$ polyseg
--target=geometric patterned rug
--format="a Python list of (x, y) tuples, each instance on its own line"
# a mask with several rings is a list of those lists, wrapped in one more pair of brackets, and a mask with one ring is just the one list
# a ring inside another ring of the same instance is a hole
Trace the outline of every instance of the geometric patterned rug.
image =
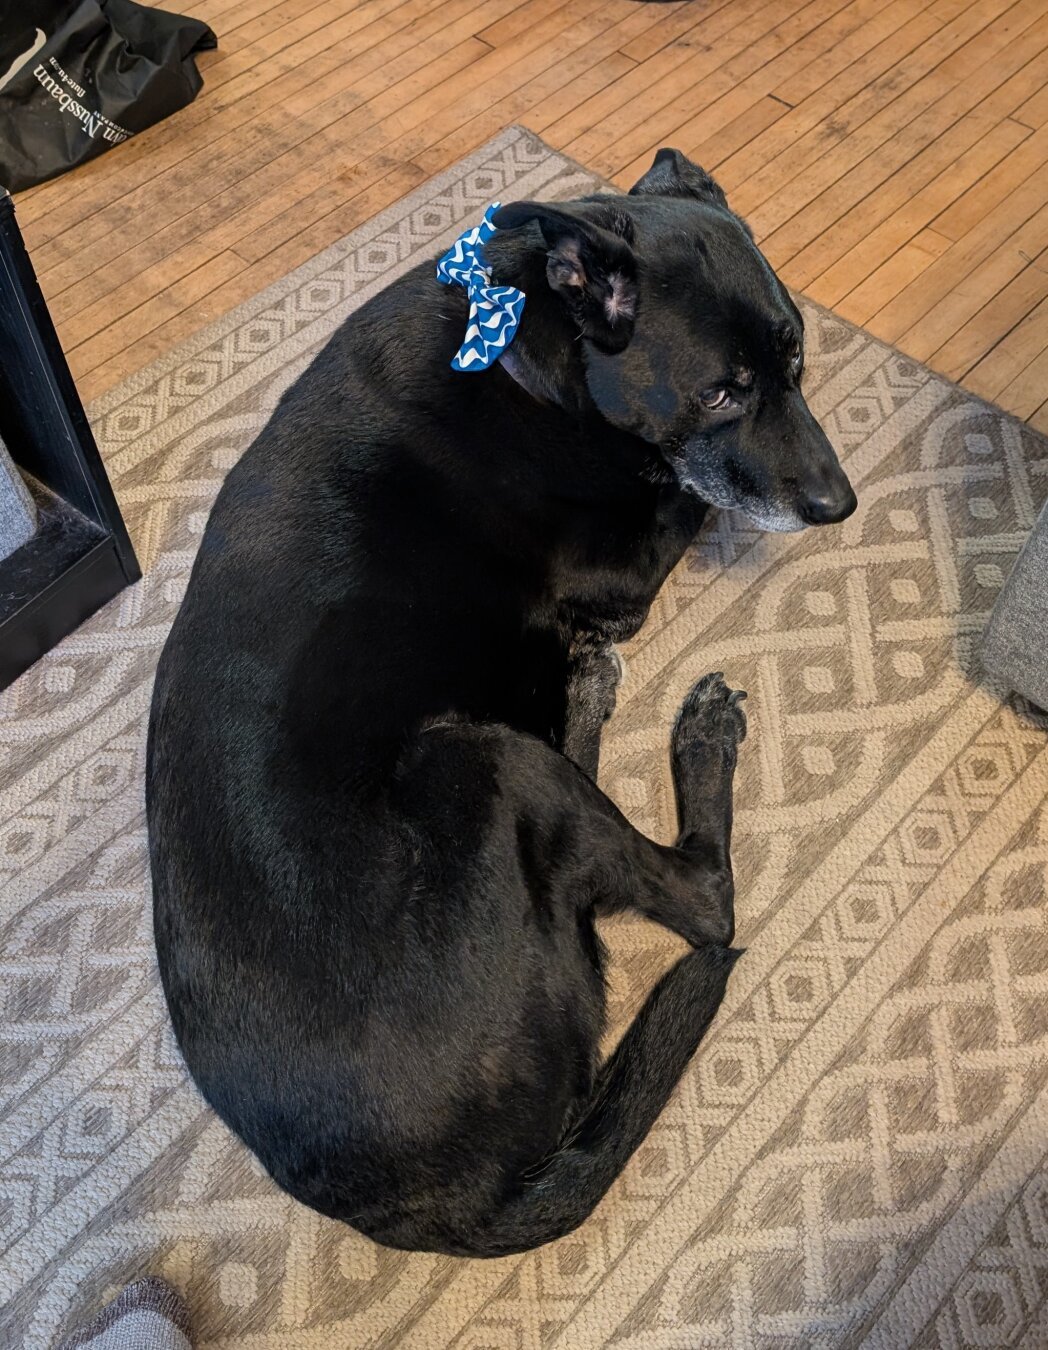
[[(298, 1205), (274, 1187), (196, 1095), (173, 1045), (153, 963), (142, 795), (144, 730), (153, 672), (216, 490), (287, 385), (346, 314), (416, 261), (437, 254), (494, 199), (577, 196), (598, 180), (514, 128), (95, 404), (91, 418), (146, 575), (0, 696), (0, 1291), (0, 1344), (42, 1350), (131, 1278), (166, 1276), (188, 1299), (198, 1346), (267, 1350), (402, 1346), (470, 1350), (636, 1350), (1048, 1346), (1048, 719), (989, 685), (978, 669), (978, 640), (992, 602), (1048, 491), (1048, 442), (838, 318), (807, 304), (807, 393), (859, 492), (859, 511), (840, 528), (762, 537), (733, 515), (715, 516), (660, 596), (647, 626), (626, 650), (627, 676), (603, 750), (603, 783), (639, 828), (665, 841), (673, 833), (668, 731), (686, 689), (708, 669), (749, 690), (750, 733), (739, 764), (735, 837), (738, 942), (746, 947), (717, 1020), (663, 1116), (596, 1214), (579, 1232), (528, 1256), (478, 1263), (388, 1251)], [(621, 1029), (678, 946), (656, 925), (623, 918), (609, 924), (614, 1029)]]

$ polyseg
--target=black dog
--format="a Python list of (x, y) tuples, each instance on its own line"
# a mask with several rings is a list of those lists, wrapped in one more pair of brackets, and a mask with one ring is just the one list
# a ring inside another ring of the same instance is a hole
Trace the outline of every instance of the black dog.
[[(664, 150), (630, 195), (502, 207), (488, 252), (494, 278), (526, 292), (524, 321), (500, 368), (464, 375), (448, 368), (467, 326), (466, 293), (440, 286), (429, 263), (390, 287), (350, 318), (288, 393), (222, 489), (159, 669), (150, 726), (148, 792), (159, 966), (182, 1052), (205, 1097), (294, 1197), (390, 1246), (490, 1257), (524, 1250), (566, 1234), (589, 1215), (656, 1119), (719, 1005), (733, 961), (733, 887), (729, 855), (732, 773), (745, 724), (737, 700), (717, 675), (704, 678), (687, 698), (671, 737), (681, 836), (673, 848), (643, 838), (595, 786), (601, 729), (613, 706), (618, 664), (609, 644), (635, 632), (712, 501), (777, 530), (842, 520), (856, 504), (846, 477), (801, 396), (802, 324), (798, 311), (711, 178), (676, 152)], [(593, 918), (630, 906), (684, 936), (694, 947), (657, 985), (610, 1061), (596, 1062), (604, 1012), (603, 957)]]

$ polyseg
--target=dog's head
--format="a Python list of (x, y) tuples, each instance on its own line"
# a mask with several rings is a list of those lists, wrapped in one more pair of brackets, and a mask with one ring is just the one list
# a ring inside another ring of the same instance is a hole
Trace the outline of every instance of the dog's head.
[(844, 520), (856, 507), (855, 495), (833, 449), (803, 398), (804, 330), (801, 314), (717, 184), (676, 150), (664, 149), (627, 197), (602, 196), (563, 206), (523, 201), (502, 207), (494, 219), (500, 230), (535, 223), (541, 232), (548, 286), (579, 335), (588, 397), (607, 421), (658, 446), (682, 485), (717, 507), (739, 509), (765, 529), (786, 531)]

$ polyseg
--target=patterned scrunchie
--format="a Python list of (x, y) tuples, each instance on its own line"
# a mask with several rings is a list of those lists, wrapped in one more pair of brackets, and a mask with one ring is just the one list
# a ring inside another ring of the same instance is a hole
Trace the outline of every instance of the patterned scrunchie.
[(487, 210), (481, 223), (461, 235), (437, 264), (437, 279), (445, 285), (462, 285), (466, 290), (470, 303), (468, 324), (464, 341), (451, 363), (453, 370), (464, 372), (487, 369), (504, 351), (516, 334), (525, 302), (524, 293), (511, 286), (492, 286), (490, 270), (483, 261), (482, 247), (497, 230), (491, 219), (501, 203), (495, 202)]

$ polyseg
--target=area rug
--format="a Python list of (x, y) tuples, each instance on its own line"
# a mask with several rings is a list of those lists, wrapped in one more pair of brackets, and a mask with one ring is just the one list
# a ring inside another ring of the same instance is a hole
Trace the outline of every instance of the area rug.
[[(40, 1350), (94, 1313), (127, 1281), (160, 1275), (187, 1299), (197, 1347), (292, 1350), (396, 1346), (472, 1350), (648, 1350), (1046, 1346), (1048, 1341), (1048, 721), (979, 674), (978, 638), (999, 587), (1048, 490), (1048, 442), (834, 316), (806, 304), (809, 397), (859, 490), (860, 509), (844, 526), (797, 536), (761, 536), (730, 514), (716, 517), (665, 588), (645, 629), (627, 650), (627, 680), (605, 744), (603, 783), (641, 830), (672, 837), (668, 728), (687, 688), (711, 668), (750, 691), (750, 736), (741, 755), (736, 833), (739, 939), (746, 948), (717, 1021), (664, 1115), (595, 1216), (576, 1234), (532, 1255), (485, 1263), (389, 1252), (287, 1200), (199, 1100), (172, 1044), (153, 963), (142, 796), (144, 730), (153, 672), (216, 490), (283, 390), (346, 314), (413, 263), (436, 254), (493, 199), (574, 196), (600, 183), (522, 130), (512, 129), (94, 406), (92, 418), (146, 576), (0, 697), (0, 1227), (0, 1344)], [(619, 1030), (678, 948), (657, 926), (625, 919), (610, 925), (614, 1024)]]

